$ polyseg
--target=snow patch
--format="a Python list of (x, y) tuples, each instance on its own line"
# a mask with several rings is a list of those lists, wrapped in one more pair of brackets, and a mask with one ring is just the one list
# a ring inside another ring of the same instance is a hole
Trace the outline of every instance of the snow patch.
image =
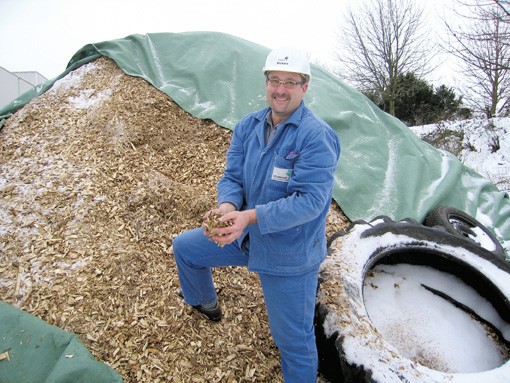
[(510, 192), (510, 118), (494, 118), (489, 120), (485, 119), (475, 119), (460, 121), (451, 121), (428, 125), (409, 127), (413, 132), (421, 138), (432, 135), (440, 130), (453, 132), (458, 134), (462, 139), (461, 145), (462, 149), (457, 155), (458, 159), (466, 166), (472, 169), (495, 184), (500, 190)]

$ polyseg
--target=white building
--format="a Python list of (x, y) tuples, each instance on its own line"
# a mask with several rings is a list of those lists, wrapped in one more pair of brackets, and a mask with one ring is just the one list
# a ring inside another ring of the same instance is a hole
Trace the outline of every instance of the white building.
[(47, 81), (47, 79), (39, 73), (34, 71), (28, 72), (11, 72), (0, 66), (0, 109), (21, 95), (35, 86)]

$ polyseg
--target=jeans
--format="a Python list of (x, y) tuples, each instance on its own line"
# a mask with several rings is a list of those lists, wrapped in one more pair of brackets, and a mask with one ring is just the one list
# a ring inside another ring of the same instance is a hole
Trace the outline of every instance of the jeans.
[[(318, 266), (312, 270), (301, 275), (284, 276), (264, 274), (259, 274), (269, 321), (270, 330), (274, 341), (280, 352), (282, 373), (286, 383), (315, 383), (317, 378), (318, 360), (313, 322), (314, 318), (315, 301), (318, 279)], [(211, 267), (232, 266), (248, 266), (248, 254), (241, 250), (237, 242), (222, 247), (218, 246), (203, 234), (203, 228), (198, 228), (186, 232), (176, 237), (173, 242), (173, 249), (182, 291), (186, 303), (193, 306), (210, 303), (216, 301), (216, 294), (211, 271)]]

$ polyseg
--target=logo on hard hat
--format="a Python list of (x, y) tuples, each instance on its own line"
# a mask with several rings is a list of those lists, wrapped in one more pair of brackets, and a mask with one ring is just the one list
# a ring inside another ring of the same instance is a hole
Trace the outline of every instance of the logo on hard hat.
[(280, 59), (277, 60), (277, 65), (289, 65), (288, 61), (289, 57), (287, 56), (284, 57), (286, 58)]

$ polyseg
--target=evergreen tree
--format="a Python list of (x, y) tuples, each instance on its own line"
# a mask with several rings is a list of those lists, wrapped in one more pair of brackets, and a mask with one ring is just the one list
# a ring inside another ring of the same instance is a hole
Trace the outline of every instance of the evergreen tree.
[[(443, 85), (440, 86), (435, 89), (432, 85), (423, 80), (417, 78), (414, 72), (399, 76), (397, 80), (400, 91), (397, 98), (394, 101), (394, 115), (409, 126), (435, 123), (445, 120), (463, 119), (471, 117), (472, 113), (468, 108), (463, 107), (462, 97), (457, 97), (453, 89)], [(368, 93), (367, 96), (382, 109), (389, 112), (388, 106), (389, 102), (384, 96)]]

